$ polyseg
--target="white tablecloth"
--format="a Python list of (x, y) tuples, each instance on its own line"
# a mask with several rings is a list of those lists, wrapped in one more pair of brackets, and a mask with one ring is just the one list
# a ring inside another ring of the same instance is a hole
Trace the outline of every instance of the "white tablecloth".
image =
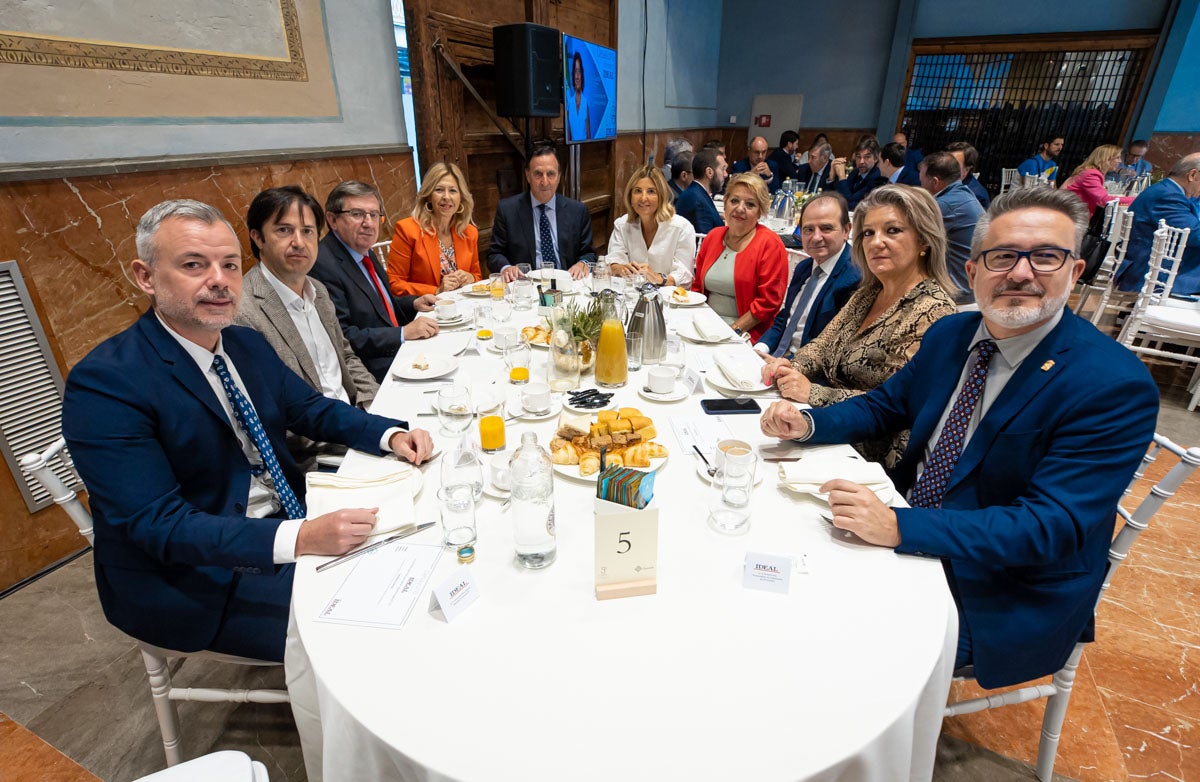
[[(657, 595), (602, 601), (593, 598), (592, 486), (556, 477), (558, 560), (543, 571), (525, 571), (514, 564), (510, 518), (497, 500), (484, 499), (478, 514), (477, 560), (470, 566), (480, 588), (480, 600), (450, 625), (426, 612), (426, 595), (401, 631), (314, 622), (345, 573), (336, 568), (318, 575), (313, 568), (324, 558), (305, 557), (297, 565), (289, 646), (289, 681), (295, 693), (316, 692), (324, 736), (305, 735), (306, 757), (321, 755), (325, 780), (724, 780), (773, 779), (868, 780), (929, 779), (955, 652), (956, 613), (938, 561), (900, 556), (849, 537), (818, 517), (821, 504), (778, 488), (773, 465), (754, 495), (750, 531), (735, 538), (714, 532), (706, 523), (707, 484), (695, 474), (696, 457), (681, 448), (670, 430), (670, 416), (701, 414), (696, 398), (718, 396), (707, 384), (685, 402), (656, 405), (637, 396), (644, 369), (616, 397), (652, 416), (671, 455), (657, 477), (655, 503), (660, 509)], [(744, 590), (740, 576), (746, 551), (806, 556), (808, 574), (794, 574), (789, 595)], [(412, 417), (432, 405), (424, 387), (387, 381), (372, 409), (428, 426), (442, 449), (451, 444), (437, 434), (436, 419)], [(505, 391), (503, 361), (488, 351), (465, 355), (455, 377)], [(435, 492), (440, 464), (425, 468), (426, 486), (417, 501), (418, 521), (437, 520)], [(508, 425), (509, 452), (529, 426), (544, 445), (555, 429), (550, 422)], [(756, 415), (725, 417), (734, 434), (761, 443)], [(407, 346), (432, 355), (460, 338), (450, 334)], [(448, 551), (431, 582), (442, 581), (459, 565)], [(707, 347), (688, 344), (689, 362), (702, 366)], [(429, 544), (441, 540), (436, 526), (409, 540)], [(362, 471), (365, 457), (354, 453), (342, 472)], [(671, 321), (692, 317), (688, 308), (669, 310)], [(535, 356), (534, 378), (544, 371), (545, 352)]]

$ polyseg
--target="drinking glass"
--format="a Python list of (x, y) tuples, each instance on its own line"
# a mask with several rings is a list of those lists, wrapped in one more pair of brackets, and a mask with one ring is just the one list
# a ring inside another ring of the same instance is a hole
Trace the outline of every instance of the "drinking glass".
[(438, 492), (444, 546), (455, 549), (476, 543), (475, 499), (470, 486), (465, 484), (455, 484), (442, 487)]
[(482, 451), (465, 436), (454, 451), (443, 458), (441, 472), (443, 488), (458, 485), (466, 485), (471, 488), (473, 499), (477, 501), (481, 498), (484, 472)]
[(721, 465), (717, 468), (712, 480), (709, 503), (709, 523), (715, 529), (726, 534), (740, 534), (746, 530), (751, 515), (751, 500), (754, 483), (757, 458), (750, 448), (738, 447), (725, 450)]
[(491, 296), (493, 300), (499, 300), (503, 298), (505, 294), (505, 285), (502, 274), (498, 273), (492, 273), (489, 277), (489, 287)]
[(517, 263), (516, 266), (521, 279), (523, 280), (527, 278), (531, 270), (531, 264), (527, 263)]
[(536, 289), (532, 280), (523, 279), (513, 282), (512, 289), (512, 302), (514, 310), (521, 311), (527, 311), (534, 308), (536, 297)]
[(685, 363), (685, 347), (682, 339), (675, 332), (669, 332), (664, 343), (664, 356), (661, 364), (674, 370), (677, 377), (683, 374)]
[(504, 357), (505, 364), (508, 369), (510, 383), (521, 385), (528, 383), (530, 377), (531, 349), (528, 343), (524, 341), (519, 341), (514, 344), (510, 344), (505, 348)]
[(641, 369), (642, 365), (643, 335), (639, 333), (626, 334), (626, 344), (627, 366), (630, 371), (636, 371)]
[(512, 314), (513, 309), (513, 305), (509, 302), (502, 299), (494, 299), (492, 303), (492, 318), (497, 324), (508, 322)]
[(452, 385), (439, 390), (437, 394), (437, 411), (443, 434), (454, 435), (460, 435), (470, 427), (473, 414), (470, 392), (466, 386)]

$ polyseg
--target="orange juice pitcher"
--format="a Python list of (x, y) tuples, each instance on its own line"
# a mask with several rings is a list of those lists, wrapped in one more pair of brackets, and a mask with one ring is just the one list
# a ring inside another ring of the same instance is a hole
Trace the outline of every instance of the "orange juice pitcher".
[(621, 387), (627, 382), (628, 372), (625, 337), (623, 325), (618, 318), (610, 316), (603, 321), (600, 331), (596, 353), (594, 372), (597, 385), (610, 388)]

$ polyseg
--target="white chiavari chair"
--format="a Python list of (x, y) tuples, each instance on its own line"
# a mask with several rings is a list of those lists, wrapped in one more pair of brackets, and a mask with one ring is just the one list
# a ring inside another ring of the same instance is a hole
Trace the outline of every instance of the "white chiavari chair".
[(1016, 168), (1002, 168), (1001, 173), (1002, 174), (1001, 183), (1000, 196), (1009, 190), (1021, 186), (1021, 177)]
[(1086, 281), (1081, 277), (1079, 284), (1078, 298), (1074, 310), (1075, 314), (1082, 314), (1085, 305), (1093, 293), (1103, 293), (1107, 287), (1115, 268), (1114, 261), (1117, 250), (1117, 238), (1125, 218), (1121, 214), (1126, 210), (1116, 198), (1107, 202), (1104, 209), (1102, 236), (1111, 243), (1106, 256), (1090, 281)]
[(135, 782), (210, 782), (215, 779), (225, 782), (269, 782), (269, 777), (265, 766), (260, 762), (252, 760), (246, 753), (232, 750), (226, 750), (211, 753), (135, 780)]
[[(1099, 325), (1103, 314), (1109, 309), (1119, 312), (1127, 312), (1132, 304), (1135, 295), (1114, 289), (1115, 276), (1126, 256), (1131, 228), (1134, 220), (1134, 214), (1126, 207), (1120, 206), (1116, 211), (1109, 233), (1111, 259), (1106, 260), (1093, 283), (1094, 287), (1098, 289), (1100, 297), (1090, 319), (1094, 325)], [(1080, 314), (1088, 293), (1085, 289), (1075, 311)]]
[(390, 249), (391, 239), (373, 244), (370, 249), (372, 255), (380, 264), (385, 270), (387, 267), (387, 262)]

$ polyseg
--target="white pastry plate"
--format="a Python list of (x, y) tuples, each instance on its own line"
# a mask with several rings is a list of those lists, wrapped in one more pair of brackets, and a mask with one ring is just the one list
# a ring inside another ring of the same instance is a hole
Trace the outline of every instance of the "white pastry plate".
[[(554, 472), (564, 477), (591, 483), (595, 483), (598, 477), (599, 472), (586, 476), (579, 475), (579, 465), (572, 465), (552, 464)], [(667, 461), (669, 457), (663, 457), (659, 458), (651, 458), (649, 467), (638, 467), (630, 468), (646, 472), (654, 472), (660, 469)]]
[(465, 325), (469, 322), (466, 316), (462, 314), (459, 314), (453, 317), (444, 319), (435, 316), (435, 320), (439, 327), (444, 328), (453, 328), (458, 326)]
[(660, 294), (663, 301), (673, 306), (684, 307), (693, 307), (702, 305), (707, 302), (707, 297), (704, 293), (693, 291), (687, 291), (687, 300), (681, 301), (673, 296), (675, 288), (665, 286), (660, 288)]
[(491, 296), (490, 288), (478, 291), (468, 287), (462, 291), (464, 296), (474, 298), (487, 298)]
[(428, 369), (416, 369), (411, 364), (411, 359), (407, 359), (392, 371), (394, 378), (406, 380), (429, 380), (442, 377), (451, 373), (459, 366), (456, 357), (444, 356), (432, 356), (427, 358), (428, 364)]
[(740, 395), (751, 395), (775, 391), (774, 386), (767, 386), (761, 383), (757, 384), (757, 386), (750, 390), (735, 387), (731, 384), (718, 367), (714, 365), (705, 375), (706, 380), (716, 389), (727, 394)]
[(691, 342), (703, 344), (716, 344), (731, 343), (740, 341), (736, 334), (730, 329), (725, 335), (716, 339), (711, 339), (700, 334), (696, 329), (693, 323), (689, 322), (685, 322), (680, 324), (677, 330), (679, 336)]
[[(801, 489), (780, 480), (779, 486), (790, 493), (801, 496), (814, 498), (823, 502), (828, 503), (828, 494), (819, 492), (815, 489)], [(895, 497), (895, 490), (890, 486), (885, 489), (876, 490), (875, 492), (878, 498), (885, 504), (890, 504)]]

